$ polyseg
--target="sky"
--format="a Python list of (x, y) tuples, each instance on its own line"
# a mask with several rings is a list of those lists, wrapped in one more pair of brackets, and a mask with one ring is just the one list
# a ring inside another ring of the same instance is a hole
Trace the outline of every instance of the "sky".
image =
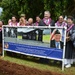
[(3, 10), (0, 6), (0, 16)]

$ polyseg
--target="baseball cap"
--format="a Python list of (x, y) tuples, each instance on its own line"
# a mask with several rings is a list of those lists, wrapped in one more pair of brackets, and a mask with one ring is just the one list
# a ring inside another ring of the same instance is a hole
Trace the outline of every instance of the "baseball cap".
[(24, 17), (25, 17), (25, 14), (22, 14), (19, 16)]

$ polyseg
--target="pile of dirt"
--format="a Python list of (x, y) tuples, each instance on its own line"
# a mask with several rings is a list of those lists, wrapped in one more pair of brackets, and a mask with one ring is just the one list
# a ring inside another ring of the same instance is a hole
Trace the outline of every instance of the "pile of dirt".
[(43, 71), (33, 68), (28, 67), (14, 63), (10, 63), (9, 61), (0, 60), (0, 75), (62, 75), (64, 74), (60, 74), (53, 72), (47, 71)]

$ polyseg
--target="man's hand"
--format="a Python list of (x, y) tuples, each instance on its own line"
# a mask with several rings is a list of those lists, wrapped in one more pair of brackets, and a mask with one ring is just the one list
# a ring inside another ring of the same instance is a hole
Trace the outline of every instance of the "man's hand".
[(66, 40), (67, 42), (70, 41), (70, 37), (66, 37)]

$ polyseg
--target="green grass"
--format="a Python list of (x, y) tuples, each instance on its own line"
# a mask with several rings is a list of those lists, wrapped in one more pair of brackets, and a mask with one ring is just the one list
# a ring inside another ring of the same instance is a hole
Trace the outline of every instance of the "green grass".
[[(50, 35), (43, 35), (43, 42), (51, 43), (50, 42)], [(17, 36), (18, 39), (22, 39), (22, 36)], [(38, 35), (37, 36), (38, 38)]]
[[(50, 71), (60, 73), (70, 75), (75, 75), (75, 63), (71, 68), (65, 69), (65, 71), (62, 71), (61, 69), (61, 65), (57, 64), (51, 64), (51, 63), (47, 65), (47, 64), (38, 63), (39, 60), (38, 60), (35, 58), (30, 57), (26, 59), (24, 59), (12, 57), (5, 55), (5, 58), (4, 56), (3, 60), (13, 62), (18, 64), (23, 65), (34, 68), (38, 68), (37, 69)], [(36, 61), (33, 61), (33, 59), (38, 61), (34, 62)]]
[(51, 43), (50, 42), (50, 35), (43, 35), (43, 42)]
[[(51, 71), (61, 73), (69, 75), (75, 75), (75, 64), (73, 65), (71, 66), (73, 67), (66, 69), (65, 67), (65, 71), (62, 71), (61, 69), (61, 65), (57, 64), (51, 64), (51, 63), (47, 65), (47, 64), (38, 63), (39, 60), (37, 60), (37, 62), (32, 61), (37, 59), (34, 58), (34, 60), (32, 57), (25, 59), (27, 58), (24, 59), (12, 57), (8, 56), (5, 54), (5, 57), (2, 59), (4, 60), (16, 63), (22, 65), (29, 66), (27, 67), (37, 68), (37, 69)], [(43, 35), (43, 42), (49, 42), (50, 40), (50, 35)], [(19, 39), (22, 39), (22, 36), (18, 36)]]
[(22, 36), (17, 36), (18, 39), (22, 39)]

